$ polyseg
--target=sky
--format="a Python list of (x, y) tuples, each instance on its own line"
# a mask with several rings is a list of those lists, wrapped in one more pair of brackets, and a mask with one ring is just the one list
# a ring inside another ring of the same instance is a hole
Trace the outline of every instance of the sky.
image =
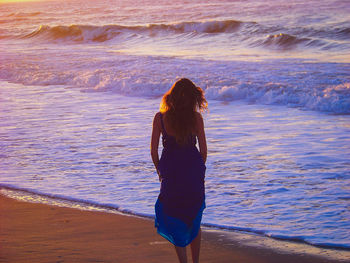
[(40, 1), (44, 1), (42, 0), (0, 0), (0, 3), (4, 3), (19, 2), (27, 2)]

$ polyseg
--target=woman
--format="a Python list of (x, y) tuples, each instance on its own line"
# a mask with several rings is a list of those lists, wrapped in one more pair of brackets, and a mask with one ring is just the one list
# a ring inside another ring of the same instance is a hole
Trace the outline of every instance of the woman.
[[(191, 243), (192, 258), (193, 262), (199, 262), (199, 257), (201, 234), (200, 225), (203, 211), (205, 207), (205, 194), (204, 190), (205, 164), (207, 156), (207, 150), (206, 141), (202, 116), (199, 112), (207, 108), (207, 103), (202, 89), (196, 86), (188, 79), (183, 78), (177, 81), (163, 97), (159, 112), (154, 116), (151, 143), (151, 155), (161, 183), (160, 193), (155, 206), (156, 217), (155, 224), (158, 233), (174, 244), (178, 258), (181, 263), (187, 262), (186, 246)], [(163, 150), (159, 161), (158, 149), (160, 134), (162, 134)], [(196, 139), (198, 139), (199, 151), (196, 146)]]

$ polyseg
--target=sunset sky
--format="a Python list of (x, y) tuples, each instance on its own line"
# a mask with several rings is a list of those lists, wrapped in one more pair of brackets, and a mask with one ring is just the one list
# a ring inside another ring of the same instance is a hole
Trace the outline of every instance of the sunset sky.
[(29, 2), (40, 1), (44, 1), (42, 0), (0, 0), (0, 3), (4, 3), (17, 2)]

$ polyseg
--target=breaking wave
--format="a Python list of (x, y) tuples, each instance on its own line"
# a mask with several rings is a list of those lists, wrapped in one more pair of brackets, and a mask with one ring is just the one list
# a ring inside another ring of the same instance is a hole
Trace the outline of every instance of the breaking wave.
[(144, 26), (134, 26), (112, 25), (97, 26), (87, 25), (72, 25), (68, 26), (60, 25), (56, 26), (42, 25), (34, 31), (22, 37), (23, 38), (37, 38), (43, 40), (49, 40), (58, 41), (56, 40), (79, 42), (103, 42), (114, 38), (121, 34), (148, 34), (150, 37), (161, 34), (171, 34), (192, 33), (203, 34), (232, 33), (238, 29), (242, 22), (233, 20), (228, 20), (226, 21), (191, 22), (186, 22), (174, 24), (152, 24)]
[(61, 40), (61, 41), (86, 42), (103, 42), (111, 39), (115, 37), (120, 34), (120, 31), (112, 26), (105, 26), (101, 27), (93, 26), (81, 26), (77, 25), (65, 26), (53, 26), (41, 25), (38, 29), (27, 35), (22, 38), (35, 38), (43, 40), (49, 40), (56, 41)]
[[(280, 105), (336, 114), (350, 114), (350, 80), (348, 76), (349, 65), (332, 63), (318, 64), (308, 64), (292, 62), (288, 63), (278, 61), (261, 63), (241, 62), (200, 61), (188, 59), (178, 59), (163, 57), (119, 55), (101, 61), (79, 56), (72, 57), (72, 53), (68, 52), (57, 59), (51, 54), (42, 55), (41, 60), (33, 62), (31, 56), (18, 58), (14, 55), (8, 56), (0, 66), (0, 79), (27, 85), (65, 85), (81, 88), (85, 91), (111, 91), (128, 96), (151, 97), (161, 96), (171, 86), (173, 81), (180, 76), (189, 76), (205, 90), (207, 98), (220, 101), (227, 101), (244, 100), (250, 103), (273, 105)], [(95, 57), (102, 56), (96, 52)], [(337, 77), (333, 77), (336, 71)]]
[[(98, 26), (96, 25), (42, 25), (28, 34), (23, 34), (14, 38), (49, 43), (71, 44), (98, 43), (115, 40), (121, 42), (140, 37), (150, 39), (158, 37), (158, 39), (172, 39), (173, 36), (179, 37), (179, 41), (187, 36), (200, 38), (204, 37), (207, 41), (212, 42), (211, 37), (219, 35), (228, 41), (233, 43), (238, 42), (245, 47), (263, 47), (268, 49), (287, 50), (298, 48), (302, 49), (311, 48), (330, 50), (331, 49), (338, 50), (341, 48), (349, 49), (350, 45), (346, 40), (349, 39), (350, 29), (347, 27), (340, 27), (325, 29), (304, 28), (294, 29), (279, 27), (270, 27), (254, 22), (244, 22), (236, 20), (225, 20), (221, 21), (184, 22), (171, 24), (155, 24), (128, 26), (115, 24)], [(0, 32), (0, 38), (12, 38), (8, 34), (3, 37)], [(5, 23), (7, 20), (0, 20), (0, 23)]]
[(331, 86), (321, 90), (313, 89), (309, 90), (305, 89), (299, 89), (295, 87), (283, 85), (276, 83), (267, 83), (260, 86), (250, 85), (245, 83), (245, 84), (237, 86), (210, 87), (205, 91), (209, 98), (226, 101), (241, 100), (248, 100), (250, 103), (254, 103), (270, 105), (283, 105), (291, 107), (298, 107), (306, 109), (324, 112), (328, 112), (334, 114), (350, 114), (350, 83), (345, 83)]
[(289, 49), (294, 47), (300, 44), (312, 45), (316, 42), (309, 38), (299, 38), (295, 36), (287, 34), (280, 33), (278, 34), (272, 35), (268, 35), (266, 39), (262, 42), (262, 45), (271, 47), (275, 47), (283, 49)]

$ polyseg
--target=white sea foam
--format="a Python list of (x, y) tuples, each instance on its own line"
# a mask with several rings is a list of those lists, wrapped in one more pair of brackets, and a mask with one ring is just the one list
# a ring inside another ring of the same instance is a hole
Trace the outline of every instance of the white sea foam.
[[(91, 59), (89, 52), (91, 48), (83, 51), (75, 49), (68, 51), (61, 51), (60, 56), (56, 57), (50, 52), (41, 54), (41, 60), (37, 61), (36, 57), (24, 55), (19, 58), (14, 54), (4, 54), (5, 61), (0, 66), (0, 78), (13, 82), (22, 83), (29, 85), (68, 85), (86, 90), (98, 90), (103, 91), (110, 90), (124, 95), (148, 97), (160, 96), (169, 88), (177, 77), (187, 76), (195, 80), (197, 84), (204, 89), (208, 98), (221, 101), (245, 100), (251, 103), (281, 105), (337, 114), (350, 114), (350, 97), (349, 80), (350, 65), (346, 64), (324, 63), (314, 63), (306, 64), (302, 61), (288, 61), (278, 60), (271, 62), (243, 62), (203, 61), (195, 59), (182, 59), (169, 57), (137, 56), (131, 56), (118, 54), (107, 57), (107, 53), (95, 52), (95, 56), (100, 59)], [(72, 52), (77, 52), (67, 67), (66, 61), (70, 56)], [(254, 71), (255, 67), (263, 70)]]

